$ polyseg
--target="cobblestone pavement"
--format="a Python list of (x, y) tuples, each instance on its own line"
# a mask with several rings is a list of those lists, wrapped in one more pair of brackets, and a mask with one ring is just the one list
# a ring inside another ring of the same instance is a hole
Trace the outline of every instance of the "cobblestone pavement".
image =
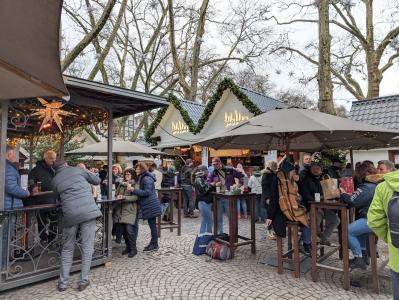
[[(363, 286), (359, 288), (352, 287), (350, 291), (345, 291), (342, 287), (341, 276), (326, 272), (320, 272), (320, 281), (315, 283), (310, 278), (310, 272), (303, 274), (300, 279), (295, 279), (290, 271), (285, 271), (283, 275), (278, 275), (275, 268), (262, 263), (274, 255), (276, 248), (275, 242), (266, 240), (264, 227), (260, 224), (256, 224), (257, 246), (256, 256), (251, 254), (249, 245), (240, 247), (237, 251), (234, 260), (220, 261), (210, 260), (205, 256), (198, 257), (191, 254), (192, 246), (199, 227), (199, 219), (183, 219), (182, 237), (163, 229), (159, 251), (151, 254), (142, 253), (141, 249), (149, 242), (149, 232), (148, 225), (140, 223), (138, 247), (140, 252), (135, 258), (122, 257), (120, 253), (124, 246), (115, 245), (112, 266), (108, 267), (101, 266), (93, 269), (91, 275), (91, 286), (82, 292), (78, 292), (75, 287), (78, 274), (74, 274), (71, 278), (70, 288), (66, 292), (59, 293), (56, 289), (57, 279), (51, 280), (12, 290), (0, 295), (0, 299), (148, 299), (302, 299), (391, 299), (389, 281), (382, 282), (382, 293), (378, 295), (372, 293), (368, 286), (369, 282), (364, 272), (360, 274), (353, 274), (352, 278), (359, 280)], [(239, 224), (240, 232), (247, 234), (249, 230), (249, 220), (240, 220)], [(340, 263), (336, 257), (332, 257), (329, 263), (336, 264)]]

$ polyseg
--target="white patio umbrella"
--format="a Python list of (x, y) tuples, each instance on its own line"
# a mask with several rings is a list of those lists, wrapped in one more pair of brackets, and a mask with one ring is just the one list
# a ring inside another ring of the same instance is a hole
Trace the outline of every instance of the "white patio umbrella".
[(62, 76), (60, 62), (60, 47), (59, 34), (62, 6), (63, 0), (0, 0), (0, 100), (9, 99), (54, 96), (62, 97), (68, 95)]
[[(165, 154), (165, 153), (137, 143), (126, 141), (115, 140), (113, 143), (113, 152), (114, 154), (122, 156), (141, 155), (145, 156), (146, 155), (150, 156), (151, 155), (161, 155)], [(100, 155), (108, 153), (107, 145), (108, 141), (105, 141), (97, 143), (88, 146), (70, 151), (65, 154), (81, 154), (94, 156), (95, 155)]]
[(337, 148), (348, 149), (364, 149), (383, 148), (387, 146), (393, 137), (399, 136), (399, 131), (363, 123), (307, 109), (291, 108), (284, 108), (270, 111), (257, 116), (244, 123), (226, 131), (216, 133), (199, 142), (199, 144), (217, 149), (227, 149), (248, 148), (254, 150), (281, 150), (312, 151)]

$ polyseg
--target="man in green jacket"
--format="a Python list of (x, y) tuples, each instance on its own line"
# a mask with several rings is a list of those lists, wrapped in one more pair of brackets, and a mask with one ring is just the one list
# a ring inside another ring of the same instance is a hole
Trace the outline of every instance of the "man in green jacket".
[(396, 248), (392, 243), (391, 236), (388, 224), (388, 204), (395, 192), (399, 192), (399, 171), (384, 174), (384, 182), (380, 183), (376, 188), (375, 194), (367, 215), (368, 225), (379, 238), (383, 240), (388, 244), (389, 254), (389, 265), (391, 269), (391, 275), (394, 300), (399, 300), (399, 248)]

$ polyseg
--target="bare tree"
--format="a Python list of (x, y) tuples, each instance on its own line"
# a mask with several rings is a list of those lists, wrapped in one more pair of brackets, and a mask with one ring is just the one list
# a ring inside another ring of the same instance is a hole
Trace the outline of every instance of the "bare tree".
[(101, 16), (91, 31), (84, 35), (84, 36), (75, 46), (64, 58), (61, 63), (62, 71), (65, 71), (74, 61), (83, 50), (97, 37), (109, 18), (113, 8), (117, 0), (109, 0), (106, 6), (103, 11)]
[[(398, 8), (393, 0), (385, 1), (386, 9), (377, 17), (373, 0), (365, 0), (357, 2), (350, 0), (332, 0), (330, 4), (330, 23), (333, 27), (333, 42), (331, 69), (333, 76), (333, 84), (344, 88), (356, 98), (360, 100), (367, 98), (378, 97), (380, 86), (384, 73), (394, 65), (394, 61), (399, 57), (399, 31)], [(312, 17), (316, 1), (290, 1), (284, 2), (280, 8), (295, 10), (293, 17), (288, 21), (283, 22), (276, 17), (273, 17), (279, 25), (288, 25), (298, 23), (319, 24), (319, 19)], [(298, 55), (317, 67), (319, 62), (315, 57), (314, 49), (319, 47), (312, 42), (304, 49), (299, 49), (289, 43), (286, 45), (275, 49), (287, 51), (292, 54)], [(367, 83), (367, 88), (364, 92), (361, 84), (364, 79)]]

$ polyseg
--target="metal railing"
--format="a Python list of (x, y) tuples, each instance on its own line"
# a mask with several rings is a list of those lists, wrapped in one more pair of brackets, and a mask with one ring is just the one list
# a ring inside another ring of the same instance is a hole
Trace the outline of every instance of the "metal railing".
[[(62, 239), (62, 213), (60, 205), (37, 205), (0, 211), (0, 230), (2, 230), (2, 238), (0, 241), (1, 248), (0, 291), (39, 281), (59, 275)], [(112, 201), (105, 201), (98, 204), (102, 212), (103, 216), (97, 219), (93, 258), (92, 259), (92, 266), (99, 265), (104, 263), (111, 258), (112, 249), (112, 245), (110, 233), (112, 224)], [(82, 254), (80, 233), (78, 233), (76, 241), (73, 262), (72, 271), (76, 271), (80, 269), (81, 260)]]

